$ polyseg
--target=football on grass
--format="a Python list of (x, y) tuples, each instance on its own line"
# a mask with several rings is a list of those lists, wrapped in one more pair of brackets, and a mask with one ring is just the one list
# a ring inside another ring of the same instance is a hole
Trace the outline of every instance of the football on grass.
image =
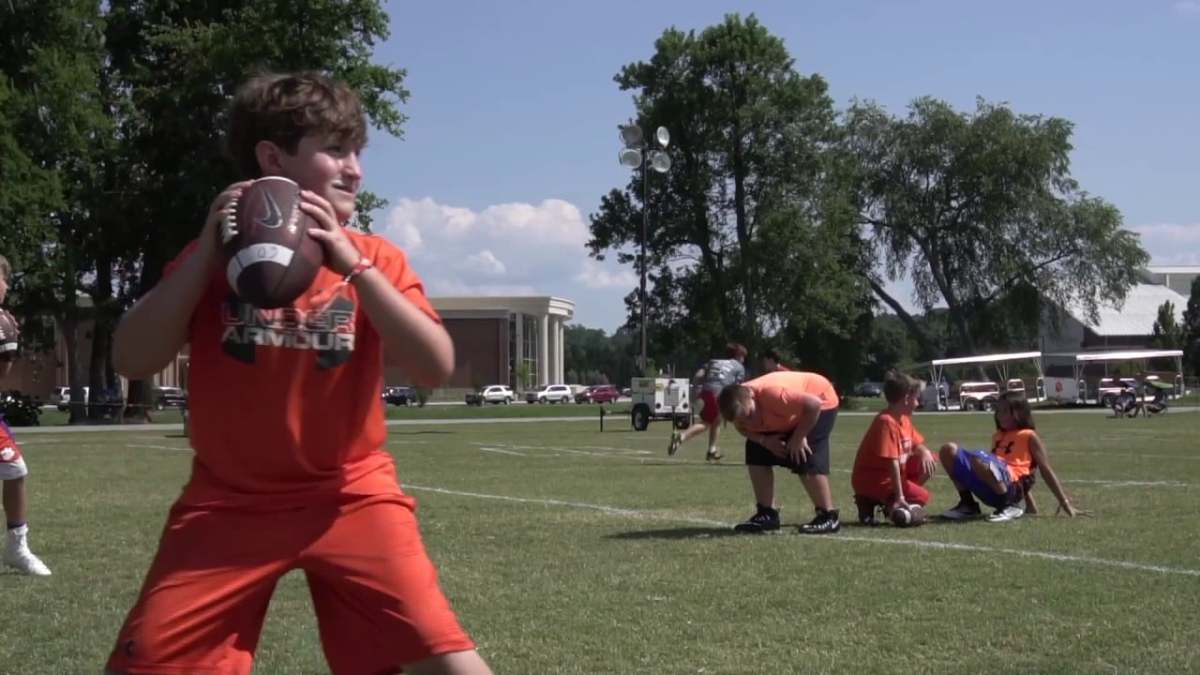
[(899, 527), (914, 527), (923, 524), (927, 518), (925, 511), (920, 505), (915, 504), (911, 504), (906, 508), (894, 508), (891, 512), (891, 519), (894, 524)]
[(19, 347), (19, 328), (16, 319), (9, 313), (6, 310), (0, 309), (0, 360), (9, 361), (15, 359)]
[(257, 180), (247, 187), (233, 205), (232, 217), (227, 218), (222, 229), (222, 247), (226, 276), (231, 287), (244, 301), (259, 308), (276, 308), (289, 305), (309, 287), (323, 263), (323, 250), (320, 243), (307, 234), (307, 229), (318, 226), (316, 222), (300, 209), (300, 188), (296, 183), (283, 177), (269, 176)]

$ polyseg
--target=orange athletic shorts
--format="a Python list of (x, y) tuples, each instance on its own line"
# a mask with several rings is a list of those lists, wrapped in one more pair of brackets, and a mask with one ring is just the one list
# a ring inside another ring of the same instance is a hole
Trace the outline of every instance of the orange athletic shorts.
[(437, 575), (421, 540), (411, 498), (402, 495), (342, 496), (341, 501), (278, 512), (248, 512), (175, 505), (169, 514), (156, 555), (138, 599), (121, 630), (106, 668), (112, 671), (138, 674), (249, 675), (268, 603), (279, 578), (296, 568), (306, 573), (326, 660), (334, 674), (387, 673), (431, 656), (475, 648), (459, 624), (438, 584)]

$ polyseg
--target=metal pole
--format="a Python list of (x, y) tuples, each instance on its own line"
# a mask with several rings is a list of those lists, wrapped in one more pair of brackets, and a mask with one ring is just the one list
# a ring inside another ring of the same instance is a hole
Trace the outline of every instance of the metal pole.
[(643, 217), (641, 235), (640, 266), (641, 270), (640, 302), (641, 308), (641, 366), (644, 377), (647, 366), (647, 325), (646, 264), (645, 251), (648, 226), (648, 157), (644, 157), (642, 166), (643, 176)]

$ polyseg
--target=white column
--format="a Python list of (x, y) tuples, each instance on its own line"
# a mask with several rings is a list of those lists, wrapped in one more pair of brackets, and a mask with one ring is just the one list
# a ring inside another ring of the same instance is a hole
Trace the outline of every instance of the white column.
[(540, 338), (538, 346), (538, 363), (539, 379), (542, 384), (552, 384), (554, 381), (550, 379), (551, 375), (549, 367), (549, 316), (545, 314), (539, 317)]
[(558, 336), (554, 316), (548, 316), (548, 332), (549, 336), (548, 345), (548, 370), (550, 381), (556, 383), (565, 381), (558, 366), (557, 357), (559, 347), (558, 340)]
[(523, 332), (524, 316), (519, 312), (514, 312), (515, 328), (514, 341), (515, 339), (515, 360), (513, 365), (514, 371), (514, 377), (517, 377), (517, 387), (518, 391), (523, 390), (526, 384), (518, 375), (521, 371), (523, 360)]
[(560, 376), (560, 381), (565, 379), (565, 336), (564, 321), (563, 317), (556, 318), (557, 330), (557, 346), (558, 346), (556, 362)]

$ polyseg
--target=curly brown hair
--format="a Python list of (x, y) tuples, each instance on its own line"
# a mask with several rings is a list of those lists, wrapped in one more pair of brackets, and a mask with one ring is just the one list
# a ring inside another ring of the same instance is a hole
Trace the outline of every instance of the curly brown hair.
[(335, 135), (339, 141), (360, 149), (366, 145), (367, 135), (365, 117), (359, 96), (346, 84), (314, 70), (294, 73), (265, 73), (254, 76), (243, 84), (234, 95), (229, 112), (229, 125), (225, 142), (225, 151), (243, 178), (257, 178), (263, 175), (254, 149), (258, 142), (264, 140), (271, 141), (289, 154), (294, 154), (301, 139), (309, 134), (322, 133)]

